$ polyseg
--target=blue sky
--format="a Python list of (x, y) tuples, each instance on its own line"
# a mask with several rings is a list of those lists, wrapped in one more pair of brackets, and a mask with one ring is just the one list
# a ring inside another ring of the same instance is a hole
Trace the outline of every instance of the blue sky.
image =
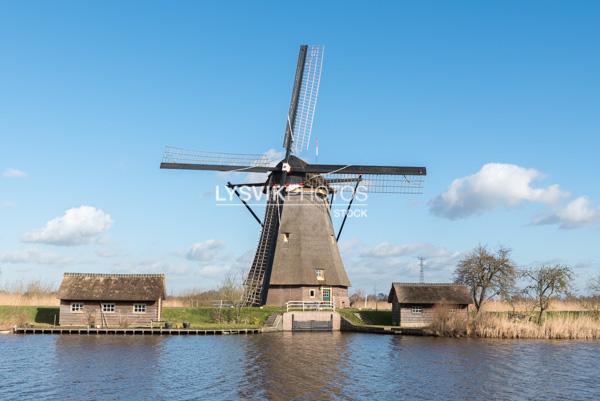
[[(425, 256), (427, 280), (448, 281), (458, 258), (479, 243), (512, 247), (514, 260), (523, 267), (539, 263), (567, 263), (575, 267), (578, 289), (584, 291), (587, 278), (600, 274), (600, 188), (598, 184), (600, 108), (600, 7), (592, 2), (496, 2), (428, 2), (420, 4), (329, 2), (286, 3), (276, 2), (155, 3), (142, 7), (139, 2), (105, 2), (94, 5), (66, 1), (58, 4), (17, 2), (0, 6), (0, 283), (40, 279), (57, 284), (64, 271), (166, 272), (170, 291), (214, 287), (228, 271), (248, 268), (259, 228), (243, 208), (218, 207), (210, 193), (225, 177), (211, 173), (158, 170), (165, 144), (210, 151), (253, 153), (280, 150), (298, 48), (302, 42), (325, 45), (325, 62), (313, 133), (319, 140), (320, 163), (426, 165), (429, 173), (423, 195), (371, 195), (367, 218), (348, 221), (340, 246), (354, 288), (386, 290), (391, 280), (418, 280), (417, 256)], [(301, 155), (312, 161), (314, 149)]]

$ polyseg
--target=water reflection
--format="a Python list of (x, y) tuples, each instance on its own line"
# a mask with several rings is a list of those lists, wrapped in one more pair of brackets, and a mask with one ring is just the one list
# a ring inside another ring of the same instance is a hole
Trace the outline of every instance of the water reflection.
[(348, 337), (338, 332), (333, 333), (295, 333), (271, 334), (253, 337), (248, 343), (246, 349), (244, 368), (248, 379), (247, 385), (240, 387), (239, 398), (267, 398), (271, 400), (330, 400), (339, 398), (343, 394), (342, 386), (346, 379), (345, 373), (348, 359), (347, 350)]
[(153, 385), (160, 375), (159, 362), (163, 346), (163, 342), (160, 338), (148, 336), (141, 337), (135, 336), (120, 337), (114, 336), (56, 336), (55, 347), (55, 356), (54, 360), (57, 371), (54, 376), (53, 385), (58, 399), (103, 399), (114, 396), (116, 388), (121, 399), (152, 399), (156, 393), (156, 389)]
[(122, 336), (0, 336), (0, 400), (268, 400), (401, 400), (496, 399), (510, 400), (533, 399), (600, 399), (599, 342), (447, 339), (332, 333), (276, 333), (252, 336), (178, 337)]

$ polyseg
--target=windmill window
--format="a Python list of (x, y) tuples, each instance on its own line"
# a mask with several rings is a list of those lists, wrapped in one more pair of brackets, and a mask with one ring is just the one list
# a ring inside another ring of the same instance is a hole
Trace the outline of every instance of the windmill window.
[(412, 314), (415, 315), (422, 315), (423, 311), (423, 307), (421, 306), (412, 306), (411, 311)]
[(316, 277), (317, 280), (321, 281), (325, 280), (324, 274), (324, 270), (322, 269), (315, 269)]
[(310, 291), (309, 289), (309, 294), (310, 298), (315, 298), (315, 291), (316, 290), (312, 289)]
[(331, 244), (332, 243), (336, 244), (335, 243), (335, 239), (334, 235), (330, 235)]
[(115, 311), (115, 304), (113, 303), (103, 303), (102, 306), (102, 312), (105, 313), (114, 313)]
[(290, 234), (288, 233), (283, 233), (283, 240), (285, 243), (289, 242), (289, 238)]
[(77, 303), (71, 303), (71, 312), (78, 313), (79, 313), (83, 312), (83, 308), (84, 304), (80, 302), (75, 302)]

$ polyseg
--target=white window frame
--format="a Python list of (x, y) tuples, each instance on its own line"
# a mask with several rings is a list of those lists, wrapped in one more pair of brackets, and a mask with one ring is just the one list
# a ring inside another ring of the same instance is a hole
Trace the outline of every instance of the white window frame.
[(316, 279), (319, 281), (324, 281), (325, 279), (325, 273), (324, 269), (318, 268), (315, 269)]
[(70, 312), (73, 313), (83, 313), (84, 303), (82, 302), (72, 302), (70, 305)]
[(415, 305), (411, 307), (411, 314), (416, 315), (422, 315), (423, 313), (423, 308), (424, 307)]
[(101, 309), (102, 313), (115, 313), (116, 309), (116, 304), (114, 303), (101, 303)]
[(309, 296), (312, 300), (313, 299), (316, 297), (316, 291), (314, 289), (310, 289), (309, 292)]
[[(145, 303), (137, 303), (133, 304), (133, 313), (138, 314), (143, 314), (147, 312), (147, 304)], [(140, 309), (142, 310), (136, 310), (136, 307)]]

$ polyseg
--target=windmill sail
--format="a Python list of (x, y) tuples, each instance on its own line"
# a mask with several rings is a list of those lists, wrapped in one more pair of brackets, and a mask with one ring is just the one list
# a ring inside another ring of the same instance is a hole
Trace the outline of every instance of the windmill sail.
[(320, 82), (323, 60), (324, 48), (321, 46), (311, 46), (303, 45), (300, 50), (296, 75), (292, 96), (284, 140), (284, 148), (289, 148), (293, 153), (297, 154), (304, 150), (308, 149), (311, 135)]
[(250, 154), (228, 153), (220, 153), (190, 150), (173, 147), (166, 147), (163, 156), (160, 168), (165, 169), (207, 170), (217, 171), (244, 172), (270, 172), (273, 166), (277, 161), (271, 158), (266, 154)]
[(422, 192), (424, 177), (427, 172), (425, 167), (381, 166), (355, 165), (336, 165), (312, 164), (306, 167), (307, 172), (320, 174), (324, 177), (328, 185), (336, 190), (352, 188), (348, 183), (356, 182), (360, 178), (360, 190), (374, 193), (420, 194)]
[[(341, 164), (310, 164), (296, 155), (309, 147), (320, 82), (323, 59), (323, 47), (302, 45), (299, 53), (284, 137), (285, 156), (280, 160), (273, 160), (269, 152), (262, 154), (213, 153), (167, 147), (160, 167), (164, 169), (205, 170), (229, 172), (248, 172), (265, 174), (265, 181), (256, 179), (242, 184), (228, 184), (261, 226), (261, 233), (251, 267), (244, 281), (244, 292), (241, 303), (247, 306), (255, 306), (267, 304), (282, 305), (289, 301), (321, 301), (343, 307), (349, 305), (348, 290), (350, 283), (346, 274), (337, 243), (341, 229), (335, 237), (330, 210), (331, 200), (336, 192), (352, 191), (352, 197), (348, 205), (347, 213), (357, 192), (402, 193), (421, 193), (423, 179), (427, 172), (425, 167)], [(242, 187), (262, 187), (267, 196), (265, 215), (262, 221), (236, 190)]]

